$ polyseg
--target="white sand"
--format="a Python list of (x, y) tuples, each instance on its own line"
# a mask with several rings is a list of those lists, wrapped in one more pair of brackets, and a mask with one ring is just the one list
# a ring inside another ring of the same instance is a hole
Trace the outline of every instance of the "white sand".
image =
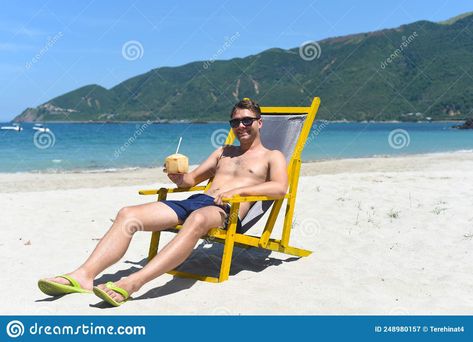
[[(298, 259), (278, 253), (269, 253), (259, 250), (235, 250), (234, 266), (229, 281), (219, 284), (204, 283), (165, 275), (149, 283), (134, 295), (135, 299), (118, 308), (103, 308), (99, 299), (92, 295), (70, 295), (52, 300), (40, 292), (36, 285), (37, 279), (70, 271), (83, 262), (108, 227), (120, 207), (152, 201), (153, 197), (137, 195), (137, 189), (158, 187), (167, 181), (159, 169), (151, 169), (102, 174), (1, 174), (0, 181), (1, 232), (0, 251), (2, 305), (0, 314), (314, 314), (473, 314), (473, 153), (451, 153), (408, 157), (343, 160), (304, 164), (300, 181), (291, 245), (315, 251), (310, 257)], [(116, 280), (144, 265), (150, 233), (137, 233), (124, 259), (105, 272), (101, 280)], [(222, 250), (220, 244), (205, 249), (201, 243), (187, 268), (212, 272)], [(174, 235), (165, 232), (165, 241)]]

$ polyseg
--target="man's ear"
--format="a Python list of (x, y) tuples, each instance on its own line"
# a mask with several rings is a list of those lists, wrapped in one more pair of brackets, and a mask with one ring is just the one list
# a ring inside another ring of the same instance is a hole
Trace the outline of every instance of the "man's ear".
[(261, 129), (263, 125), (263, 121), (260, 117), (258, 120), (258, 128)]

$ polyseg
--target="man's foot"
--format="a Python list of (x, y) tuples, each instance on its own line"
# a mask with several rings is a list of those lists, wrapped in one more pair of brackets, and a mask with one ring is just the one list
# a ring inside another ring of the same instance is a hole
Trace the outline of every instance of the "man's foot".
[(124, 278), (114, 283), (109, 282), (105, 284), (101, 284), (95, 287), (94, 288), (94, 292), (97, 296), (110, 304), (114, 306), (118, 306), (122, 304), (130, 298), (130, 295), (138, 290), (134, 284), (130, 282), (128, 278)]
[(74, 272), (72, 273), (63, 275), (52, 278), (46, 279), (42, 279), (38, 281), (38, 286), (41, 291), (47, 295), (56, 296), (72, 293), (91, 293), (92, 287), (92, 280), (89, 280), (78, 272)]
[[(93, 283), (93, 279), (90, 279), (82, 275), (77, 272), (73, 272), (71, 273), (67, 273), (66, 275), (74, 279), (80, 286), (82, 288), (87, 290), (92, 291)], [(70, 280), (67, 279), (62, 276), (58, 276), (56, 277), (44, 279), (47, 280), (47, 281), (65, 285), (72, 285)]]

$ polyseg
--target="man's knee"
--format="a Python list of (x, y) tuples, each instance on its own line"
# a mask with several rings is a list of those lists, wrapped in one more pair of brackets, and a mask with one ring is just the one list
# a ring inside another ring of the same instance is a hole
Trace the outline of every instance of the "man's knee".
[(115, 222), (117, 223), (116, 227), (124, 231), (128, 235), (133, 235), (135, 232), (144, 230), (144, 225), (140, 217), (138, 217), (138, 211), (133, 207), (125, 207), (120, 209), (117, 215)]
[(207, 218), (203, 214), (198, 212), (194, 212), (187, 218), (184, 224), (185, 229), (190, 232), (194, 235), (198, 237), (199, 237), (203, 236), (207, 234), (210, 228), (209, 226), (208, 228)]
[(128, 219), (133, 216), (133, 207), (124, 207), (120, 209), (117, 214), (117, 219)]

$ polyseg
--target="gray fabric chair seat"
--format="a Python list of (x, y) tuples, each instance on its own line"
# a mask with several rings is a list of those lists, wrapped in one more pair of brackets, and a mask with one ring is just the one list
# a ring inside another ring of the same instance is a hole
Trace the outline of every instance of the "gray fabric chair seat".
[[(271, 150), (279, 150), (285, 155), (287, 164), (289, 162), (293, 153), (299, 137), (307, 115), (292, 115), (262, 114), (263, 126), (261, 130), (261, 136), (262, 144), (267, 148)], [(269, 209), (272, 205), (274, 201), (259, 201), (254, 204), (242, 221), (242, 227), (240, 232), (244, 233), (254, 226)]]

